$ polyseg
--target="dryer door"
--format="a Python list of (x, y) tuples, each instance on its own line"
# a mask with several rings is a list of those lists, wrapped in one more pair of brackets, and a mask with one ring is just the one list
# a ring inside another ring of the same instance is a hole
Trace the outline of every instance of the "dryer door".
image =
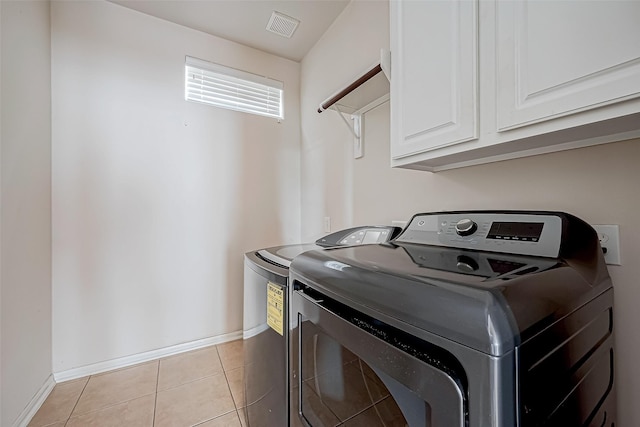
[(297, 408), (297, 417), (293, 413), (291, 425), (319, 426), (335, 426), (462, 427), (466, 425), (466, 378), (460, 367), (447, 351), (409, 336), (403, 336), (403, 332), (370, 318), (320, 294), (296, 291), (293, 296), (297, 314), (298, 354), (299, 375), (296, 388), (292, 390), (293, 408)]

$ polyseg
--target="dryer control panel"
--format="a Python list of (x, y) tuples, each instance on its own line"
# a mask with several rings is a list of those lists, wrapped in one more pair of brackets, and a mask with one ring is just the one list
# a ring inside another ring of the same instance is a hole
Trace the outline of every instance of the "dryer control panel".
[(351, 246), (356, 245), (383, 243), (395, 238), (402, 230), (401, 228), (392, 226), (364, 226), (360, 227), (356, 227), (332, 233), (317, 240), (315, 243), (320, 246), (325, 247)]
[(400, 242), (439, 246), (523, 255), (549, 257), (558, 257), (562, 240), (563, 220), (561, 216), (553, 213), (494, 212), (477, 211), (473, 212), (451, 212), (418, 214), (413, 217), (404, 231), (395, 241)]

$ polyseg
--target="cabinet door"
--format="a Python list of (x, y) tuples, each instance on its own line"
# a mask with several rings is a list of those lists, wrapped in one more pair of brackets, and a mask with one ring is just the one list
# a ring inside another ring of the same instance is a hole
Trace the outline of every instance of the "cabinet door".
[(478, 133), (477, 114), (477, 48), (478, 44), (477, 21), (477, 1), (464, 0), (460, 1), (398, 1), (390, 1), (392, 74), (391, 89), (391, 154), (393, 159), (398, 159), (418, 153), (456, 144), (476, 138)]
[(497, 121), (498, 131), (508, 130), (600, 107), (640, 96), (640, 1), (631, 0), (613, 1), (541, 1), (497, 1)]

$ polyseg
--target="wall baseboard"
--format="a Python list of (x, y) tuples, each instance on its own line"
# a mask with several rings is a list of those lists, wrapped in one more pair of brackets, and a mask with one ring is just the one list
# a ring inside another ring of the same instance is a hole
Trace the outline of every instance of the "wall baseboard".
[(180, 344), (163, 348), (105, 361), (67, 370), (53, 373), (53, 377), (56, 383), (62, 382), (97, 374), (108, 371), (122, 368), (182, 353), (193, 350), (227, 342), (242, 338), (242, 330), (230, 333)]
[(44, 383), (25, 408), (12, 425), (12, 427), (26, 427), (42, 405), (53, 389), (56, 383), (53, 374), (46, 379)]

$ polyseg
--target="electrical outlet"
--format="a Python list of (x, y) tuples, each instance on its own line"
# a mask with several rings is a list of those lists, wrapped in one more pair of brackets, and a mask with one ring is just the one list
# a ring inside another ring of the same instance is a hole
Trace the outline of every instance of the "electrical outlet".
[(597, 232), (601, 247), (603, 248), (604, 255), (606, 263), (612, 265), (621, 265), (619, 238), (619, 225), (591, 225)]
[(329, 216), (325, 216), (323, 220), (323, 229), (325, 233), (327, 233), (331, 232), (331, 219)]

